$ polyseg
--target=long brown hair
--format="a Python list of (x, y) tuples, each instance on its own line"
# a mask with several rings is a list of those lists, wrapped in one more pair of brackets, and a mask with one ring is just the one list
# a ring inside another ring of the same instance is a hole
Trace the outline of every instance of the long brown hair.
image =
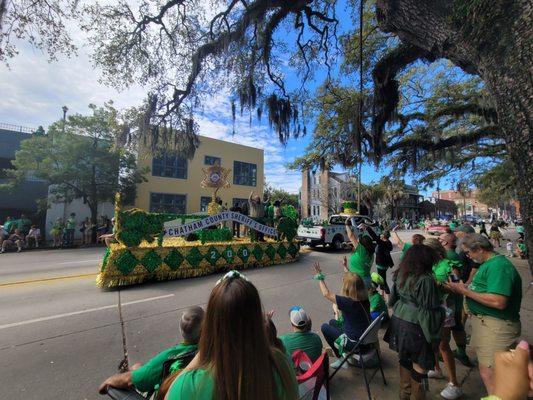
[(371, 256), (374, 254), (375, 250), (375, 245), (373, 241), (370, 237), (366, 235), (362, 235), (359, 239), (361, 245), (366, 249), (367, 253)]
[(433, 265), (437, 263), (439, 260), (437, 253), (433, 249), (428, 246), (419, 244), (411, 246), (406, 252), (398, 268), (395, 273), (395, 278), (399, 287), (403, 287), (408, 277), (412, 277), (412, 283), (416, 282), (420, 276), (427, 274), (431, 274)]
[(270, 346), (268, 342), (259, 294), (254, 285), (241, 277), (231, 277), (223, 279), (212, 291), (208, 303), (205, 317), (202, 326), (202, 333), (199, 345), (199, 368), (211, 370), (215, 383), (213, 397), (217, 399), (238, 400), (256, 399), (261, 400), (276, 400), (278, 396), (274, 375), (275, 371), (279, 374), (284, 393), (288, 399), (297, 399), (296, 386), (292, 377), (293, 372), (281, 352)]
[(286, 351), (282, 341), (278, 338), (277, 333), (277, 329), (274, 323), (271, 318), (267, 317), (265, 317), (265, 327), (267, 335), (267, 339), (270, 345), (273, 346), (283, 353), (287, 352)]
[(420, 234), (413, 234), (412, 237), (412, 244), (417, 245), (421, 245), (425, 239), (426, 238), (422, 235)]
[(345, 272), (343, 277), (342, 286), (342, 294), (343, 296), (352, 298), (353, 300), (362, 301), (368, 299), (368, 293), (364, 282), (362, 278), (358, 274), (350, 272)]

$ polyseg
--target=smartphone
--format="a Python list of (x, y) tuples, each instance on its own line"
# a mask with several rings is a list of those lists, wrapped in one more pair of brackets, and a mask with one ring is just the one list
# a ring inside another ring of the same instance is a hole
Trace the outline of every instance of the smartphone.
[(460, 281), (460, 278), (455, 274), (451, 274), (450, 277), (452, 282), (456, 283)]

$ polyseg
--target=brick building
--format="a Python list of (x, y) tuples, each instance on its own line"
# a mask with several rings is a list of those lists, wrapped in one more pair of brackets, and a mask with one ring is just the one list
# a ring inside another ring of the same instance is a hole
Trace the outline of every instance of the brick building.
[(433, 192), (433, 197), (442, 200), (446, 200), (453, 201), (457, 206), (457, 212), (459, 217), (467, 215), (476, 215), (484, 217), (488, 217), (490, 214), (490, 210), (489, 206), (481, 202), (477, 199), (479, 190), (473, 189), (462, 194), (458, 191), (454, 190), (442, 190), (438, 192), (437, 191)]

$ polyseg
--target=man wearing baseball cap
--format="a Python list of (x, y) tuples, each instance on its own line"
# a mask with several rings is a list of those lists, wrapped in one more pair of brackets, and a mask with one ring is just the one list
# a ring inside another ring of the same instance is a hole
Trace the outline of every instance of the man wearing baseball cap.
[(287, 353), (290, 357), (296, 350), (303, 350), (313, 362), (317, 360), (322, 352), (322, 342), (319, 336), (315, 333), (311, 331), (312, 322), (304, 309), (299, 306), (294, 306), (289, 311), (289, 317), (292, 328), (292, 332), (280, 336)]

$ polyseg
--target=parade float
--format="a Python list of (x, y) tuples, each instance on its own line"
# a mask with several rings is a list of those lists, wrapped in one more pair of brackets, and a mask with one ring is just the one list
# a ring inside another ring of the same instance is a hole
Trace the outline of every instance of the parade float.
[[(297, 226), (297, 217), (295, 209), (291, 206), (282, 206), (282, 215), (278, 218), (252, 218), (237, 212), (220, 210), (220, 205), (216, 202), (218, 190), (227, 186), (226, 177), (229, 171), (217, 165), (204, 169), (206, 176), (201, 186), (213, 189), (212, 200), (208, 207), (208, 213), (203, 215), (198, 214), (186, 215), (148, 212), (138, 209), (123, 210), (118, 194), (115, 203), (115, 222), (114, 233), (116, 241), (109, 246), (105, 254), (97, 280), (97, 286), (104, 288), (109, 288), (146, 282), (170, 280), (202, 276), (226, 270), (263, 267), (271, 265), (288, 263), (297, 260), (299, 255), (299, 244), (295, 241)], [(231, 229), (234, 222), (247, 227), (250, 234), (244, 237), (234, 237)]]

